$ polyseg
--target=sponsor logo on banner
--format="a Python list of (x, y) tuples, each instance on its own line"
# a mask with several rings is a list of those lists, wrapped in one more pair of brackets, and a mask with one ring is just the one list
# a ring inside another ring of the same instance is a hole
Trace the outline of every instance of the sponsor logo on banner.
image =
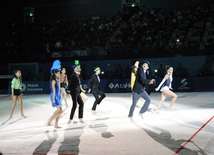
[(115, 88), (113, 89), (118, 88), (120, 89), (121, 88), (131, 88), (130, 83), (121, 83), (123, 84), (119, 83), (111, 83), (108, 85), (110, 89), (111, 89)]
[(38, 84), (28, 84), (22, 83), (22, 87), (21, 91), (23, 92), (28, 91), (32, 91), (36, 92), (37, 91), (38, 92), (39, 90), (39, 92), (43, 91), (43, 88), (38, 86), (40, 85)]
[(21, 90), (22, 92), (26, 90), (26, 84), (22, 83), (22, 89)]
[(88, 89), (88, 88), (87, 84), (81, 84), (81, 87), (84, 89)]
[(181, 82), (181, 86), (177, 88), (179, 89), (177, 90), (190, 90), (190, 86), (188, 86), (188, 84), (187, 79), (182, 79)]

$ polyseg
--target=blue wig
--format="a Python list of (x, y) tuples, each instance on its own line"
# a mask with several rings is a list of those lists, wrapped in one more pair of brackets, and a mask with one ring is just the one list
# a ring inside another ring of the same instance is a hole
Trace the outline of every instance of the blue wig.
[(53, 64), (50, 71), (51, 75), (53, 75), (52, 71), (54, 70), (58, 70), (61, 71), (61, 62), (59, 60), (55, 60), (53, 63)]

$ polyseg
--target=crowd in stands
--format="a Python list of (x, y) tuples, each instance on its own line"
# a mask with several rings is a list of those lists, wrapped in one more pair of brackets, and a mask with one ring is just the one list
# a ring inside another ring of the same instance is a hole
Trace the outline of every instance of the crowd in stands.
[(2, 42), (2, 47), (5, 52), (5, 54), (10, 55), (15, 55), (17, 59), (17, 57), (51, 57), (53, 52), (65, 51), (65, 56), (74, 56), (66, 54), (66, 52), (86, 50), (90, 51), (97, 48), (100, 52), (105, 45), (105, 44), (119, 25), (121, 21), (121, 17), (118, 12), (118, 14), (114, 16), (110, 15), (107, 17), (100, 17), (99, 15), (95, 15), (88, 19), (83, 18), (80, 20), (59, 21), (54, 22), (36, 23), (22, 29), (15, 31), (11, 34), (4, 40)]
[(160, 8), (158, 9), (154, 9), (149, 10), (144, 7), (141, 9), (136, 7), (135, 9), (129, 9), (127, 8), (123, 10), (123, 14), (128, 15), (129, 18), (126, 17), (127, 22), (123, 26), (117, 33), (115, 38), (111, 41), (111, 46), (108, 47), (109, 53), (121, 53), (125, 54), (138, 53), (151, 53), (166, 52), (183, 51), (198, 50), (213, 49), (214, 37), (214, 5), (207, 6), (205, 5), (199, 5), (195, 6), (190, 6), (186, 9), (181, 9), (165, 10)]
[(165, 10), (161, 8), (146, 9), (146, 7), (141, 8), (137, 7), (124, 8), (115, 15), (110, 15), (106, 17), (103, 17), (96, 15), (89, 17), (82, 17), (78, 20), (71, 20), (63, 21), (59, 20), (55, 21), (48, 21), (40, 23), (35, 23), (17, 30), (13, 29), (13, 24), (11, 33), (1, 41), (1, 46), (2, 50), (1, 55), (7, 58), (20, 58), (26, 57), (34, 59), (35, 58), (41, 58), (52, 57), (54, 52), (59, 52), (63, 53), (62, 57), (72, 57), (84, 51), (83, 56), (96, 55), (129, 55), (147, 53), (174, 52), (179, 51), (185, 51), (190, 52), (194, 50), (201, 50), (214, 49), (214, 5), (206, 5), (202, 4), (196, 6), (192, 5), (184, 9), (179, 9)]

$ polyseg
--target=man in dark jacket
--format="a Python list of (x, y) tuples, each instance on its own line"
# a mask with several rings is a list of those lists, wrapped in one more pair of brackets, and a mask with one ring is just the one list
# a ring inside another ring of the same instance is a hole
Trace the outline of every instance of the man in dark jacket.
[[(96, 110), (95, 112), (97, 104), (101, 104), (99, 103), (106, 97), (104, 93), (101, 90), (99, 86), (100, 80), (99, 76), (100, 72), (100, 68), (99, 67), (95, 67), (94, 70), (95, 73), (93, 74), (88, 82), (88, 93), (91, 92), (92, 92), (93, 96), (94, 94), (95, 100), (95, 101), (92, 108), (92, 113), (96, 113)], [(100, 97), (98, 96), (99, 94), (100, 96)]]
[(145, 90), (145, 86), (149, 84), (153, 84), (153, 83), (155, 80), (154, 79), (150, 80), (146, 79), (146, 72), (149, 67), (150, 63), (148, 61), (144, 61), (142, 64), (142, 67), (139, 68), (137, 72), (135, 83), (133, 89), (133, 98), (132, 96), (133, 101), (132, 106), (131, 105), (128, 117), (133, 117), (133, 113), (136, 105), (140, 97), (142, 97), (146, 100), (144, 104), (139, 113), (139, 114), (142, 118), (142, 114), (146, 112), (148, 108), (151, 101), (150, 97), (149, 96)]
[(69, 119), (68, 124), (70, 124), (73, 118), (77, 105), (78, 102), (79, 106), (79, 118), (80, 122), (84, 123), (83, 118), (83, 110), (84, 104), (82, 99), (80, 95), (80, 85), (81, 83), (78, 72), (80, 71), (78, 66), (76, 63), (74, 66), (73, 64), (72, 70), (73, 68), (73, 72), (70, 78), (68, 86), (68, 91), (72, 97), (73, 104), (70, 115), (70, 121)]

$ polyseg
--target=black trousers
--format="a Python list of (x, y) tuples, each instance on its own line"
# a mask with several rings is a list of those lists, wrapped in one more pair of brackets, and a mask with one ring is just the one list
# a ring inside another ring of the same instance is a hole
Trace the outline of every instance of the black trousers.
[(146, 87), (146, 91), (149, 96), (150, 96), (151, 92), (154, 90), (154, 86), (153, 85), (149, 85)]
[(79, 105), (79, 113), (78, 117), (81, 118), (83, 118), (83, 112), (84, 104), (82, 99), (80, 95), (81, 94), (71, 94), (72, 98), (73, 104), (70, 115), (70, 119), (72, 120), (77, 106), (77, 102)]
[[(95, 99), (95, 101), (92, 107), (92, 110), (96, 110), (96, 108), (97, 104), (101, 104), (99, 103), (107, 96), (100, 90), (99, 89), (97, 93), (91, 93), (94, 95)], [(100, 96), (101, 97), (98, 96), (99, 94)]]

